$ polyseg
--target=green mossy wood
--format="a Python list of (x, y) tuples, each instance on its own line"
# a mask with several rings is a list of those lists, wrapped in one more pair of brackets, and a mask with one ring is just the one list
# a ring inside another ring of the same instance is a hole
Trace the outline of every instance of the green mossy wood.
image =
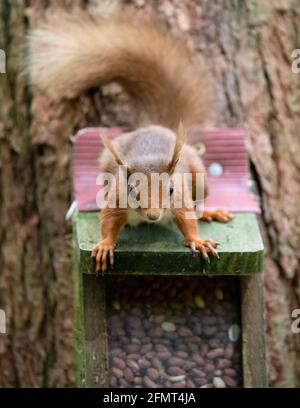
[[(115, 265), (113, 270), (108, 269), (107, 274), (149, 274), (178, 275), (247, 275), (263, 271), (263, 244), (255, 214), (249, 213), (240, 213), (235, 215), (234, 220), (226, 224), (214, 222), (210, 223), (200, 222), (200, 234), (203, 239), (209, 238), (217, 241), (221, 244), (218, 249), (219, 259), (211, 256), (209, 263), (201, 258), (198, 254), (193, 255), (185, 245), (183, 237), (173, 222), (165, 226), (144, 224), (135, 227), (127, 226), (120, 233), (115, 252)], [(91, 249), (99, 240), (99, 214), (94, 212), (76, 214), (74, 222), (76, 237), (76, 244), (79, 255), (80, 270), (87, 274), (95, 274), (95, 264), (91, 256)]]

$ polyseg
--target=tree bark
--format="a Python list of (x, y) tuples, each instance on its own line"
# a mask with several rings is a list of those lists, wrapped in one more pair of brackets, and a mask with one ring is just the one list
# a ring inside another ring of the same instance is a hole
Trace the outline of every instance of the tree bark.
[[(0, 308), (6, 311), (7, 335), (0, 335), (0, 386), (74, 386), (73, 351), (73, 295), (70, 228), (64, 217), (72, 198), (71, 187), (71, 136), (81, 127), (103, 125), (134, 125), (134, 115), (131, 111), (127, 96), (116, 85), (90, 90), (76, 100), (56, 103), (36, 91), (32, 92), (20, 77), (22, 56), (21, 47), (27, 27), (36, 25), (45, 12), (54, 9), (58, 2), (51, 0), (3, 0), (0, 5), (0, 47), (7, 52), (7, 74), (0, 76), (0, 282)], [(259, 1), (249, 0), (170, 0), (124, 1), (120, 4), (139, 8), (147, 12), (152, 9), (167, 21), (175, 35), (184, 36), (195, 55), (203, 54), (215, 80), (216, 88), (216, 126), (245, 126), (248, 130), (248, 146), (252, 173), (262, 205), (261, 225), (266, 248), (265, 275), (269, 380), (271, 386), (299, 386), (300, 371), (299, 362), (300, 353), (299, 340), (291, 331), (291, 311), (299, 305), (300, 290), (299, 269), (300, 219), (298, 215), (298, 205), (300, 194), (300, 140), (298, 133), (300, 122), (300, 77), (291, 71), (291, 55), (293, 48), (300, 48), (300, 32), (299, 27), (300, 9), (296, 0)], [(94, 12), (103, 12), (104, 6), (109, 3), (111, 8), (119, 2), (99, 0), (64, 0), (59, 2), (60, 7), (93, 7)]]

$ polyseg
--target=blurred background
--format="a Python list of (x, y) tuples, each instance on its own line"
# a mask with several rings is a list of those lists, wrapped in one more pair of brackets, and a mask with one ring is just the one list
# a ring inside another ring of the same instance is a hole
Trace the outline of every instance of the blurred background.
[(116, 84), (90, 90), (75, 100), (55, 103), (43, 94), (30, 90), (20, 75), (24, 58), (22, 47), (27, 29), (36, 25), (46, 12), (51, 12), (58, 6), (69, 9), (73, 7), (92, 8), (94, 13), (109, 13), (116, 7), (136, 7), (147, 13), (152, 10), (165, 19), (175, 35), (184, 37), (195, 56), (203, 54), (215, 80), (217, 103), (216, 126), (246, 127), (252, 177), (262, 205), (261, 226), (266, 249), (265, 269), (266, 310), (269, 382), (272, 387), (282, 386), (295, 387), (300, 385), (300, 336), (291, 332), (292, 310), (300, 306), (300, 218), (299, 214), (300, 194), (300, 75), (292, 72), (292, 51), (300, 46), (300, 1), (284, 0), (134, 0), (130, 1), (78, 0), (2, 0), (0, 4), (0, 49), (6, 50), (6, 74), (0, 74), (0, 306), (6, 313), (7, 335), (0, 335), (0, 387), (51, 387), (74, 386), (74, 336), (71, 229), (70, 222), (65, 222), (65, 215), (72, 201), (71, 168), (72, 135), (80, 128), (88, 126), (134, 125), (134, 118), (128, 98)]

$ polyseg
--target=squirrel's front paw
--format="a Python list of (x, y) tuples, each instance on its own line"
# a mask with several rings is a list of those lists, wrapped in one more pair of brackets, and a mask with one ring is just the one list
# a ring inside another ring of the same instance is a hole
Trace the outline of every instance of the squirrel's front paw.
[(192, 241), (188, 243), (188, 244), (192, 250), (194, 252), (198, 250), (201, 254), (205, 260), (209, 261), (209, 254), (211, 254), (214, 256), (218, 257), (218, 253), (216, 249), (219, 244), (215, 241), (209, 239), (207, 240), (196, 239)]
[(92, 252), (91, 257), (94, 257), (96, 262), (96, 271), (97, 273), (102, 272), (102, 274), (106, 271), (108, 258), (109, 258), (111, 268), (113, 268), (114, 262), (114, 250), (115, 244), (105, 239), (101, 241), (92, 249)]

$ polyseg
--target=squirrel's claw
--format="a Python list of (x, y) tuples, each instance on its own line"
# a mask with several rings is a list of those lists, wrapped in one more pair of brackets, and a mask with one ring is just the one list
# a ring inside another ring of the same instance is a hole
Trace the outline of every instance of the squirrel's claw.
[(216, 249), (218, 245), (217, 241), (211, 240), (203, 240), (199, 239), (188, 243), (193, 253), (196, 251), (199, 251), (204, 259), (208, 262), (210, 262), (209, 255), (210, 254), (219, 258), (219, 257), (218, 253)]
[(109, 256), (110, 265), (112, 269), (113, 268), (114, 262), (114, 245), (111, 243), (104, 240), (98, 243), (92, 250), (91, 257), (95, 258), (96, 264), (96, 273), (102, 272), (102, 276), (104, 274), (107, 269), (107, 262)]

